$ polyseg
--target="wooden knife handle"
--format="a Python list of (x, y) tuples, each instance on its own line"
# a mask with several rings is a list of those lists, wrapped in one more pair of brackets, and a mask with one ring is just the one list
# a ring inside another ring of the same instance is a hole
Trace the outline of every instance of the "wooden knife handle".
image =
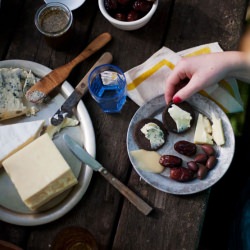
[(88, 78), (90, 74), (93, 70), (93, 69), (102, 64), (107, 64), (112, 62), (113, 58), (112, 54), (109, 52), (105, 52), (96, 62), (89, 70), (87, 73), (78, 84), (75, 88), (75, 89), (83, 95), (88, 89)]
[(153, 208), (151, 207), (143, 200), (132, 191), (115, 177), (109, 172), (104, 168), (103, 168), (99, 171), (102, 176), (112, 185), (122, 194), (134, 205), (135, 205), (137, 209), (143, 213), (144, 215), (148, 215), (152, 210)]
[(80, 54), (68, 63), (53, 70), (34, 85), (27, 91), (26, 96), (26, 97), (28, 101), (36, 103), (40, 101), (64, 81), (65, 81), (75, 66), (90, 56), (103, 47), (111, 40), (111, 36), (110, 34), (106, 32), (107, 33), (103, 33), (94, 39)]
[(103, 47), (111, 40), (111, 36), (110, 34), (106, 32), (107, 33), (103, 33), (94, 39), (80, 54), (71, 61), (68, 63), (69, 67), (74, 67), (81, 62), (90, 56)]

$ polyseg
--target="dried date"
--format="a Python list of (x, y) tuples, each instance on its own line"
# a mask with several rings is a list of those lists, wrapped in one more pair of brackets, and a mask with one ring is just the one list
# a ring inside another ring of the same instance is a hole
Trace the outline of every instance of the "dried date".
[(162, 166), (171, 168), (176, 167), (177, 167), (181, 166), (182, 162), (182, 159), (176, 156), (172, 155), (162, 155), (160, 158), (159, 162)]
[(191, 170), (187, 168), (183, 167), (178, 167), (176, 168), (171, 168), (170, 171), (170, 178), (177, 181), (182, 182), (186, 182), (192, 180), (194, 177), (194, 172)]
[(174, 144), (174, 149), (179, 153), (186, 156), (192, 156), (196, 153), (197, 149), (195, 144), (188, 141), (182, 140), (183, 141), (179, 141)]

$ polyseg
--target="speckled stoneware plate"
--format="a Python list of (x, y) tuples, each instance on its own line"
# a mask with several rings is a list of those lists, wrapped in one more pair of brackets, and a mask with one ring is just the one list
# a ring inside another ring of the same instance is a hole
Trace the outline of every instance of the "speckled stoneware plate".
[[(215, 184), (227, 171), (231, 163), (234, 154), (235, 144), (235, 139), (233, 130), (229, 120), (225, 113), (214, 102), (199, 94), (194, 94), (187, 102), (192, 105), (195, 111), (195, 122), (193, 127), (188, 132), (178, 135), (170, 132), (166, 143), (162, 148), (158, 150), (158, 154), (172, 154), (178, 156), (183, 159), (183, 166), (186, 166), (186, 162), (191, 159), (176, 152), (173, 147), (174, 143), (180, 140), (185, 140), (193, 142), (193, 139), (198, 113), (201, 113), (211, 119), (211, 114), (214, 113), (216, 117), (220, 117), (222, 120), (226, 143), (222, 146), (214, 146), (215, 150), (216, 150), (218, 162), (214, 169), (211, 170), (204, 180), (197, 179), (187, 182), (178, 182), (169, 178), (169, 169), (165, 169), (161, 174), (157, 174), (148, 172), (138, 169), (130, 153), (130, 151), (139, 149), (133, 138), (133, 132), (135, 124), (142, 119), (150, 117), (158, 119), (162, 122), (162, 112), (166, 105), (163, 95), (156, 97), (143, 106), (139, 108), (133, 117), (128, 128), (127, 139), (127, 149), (130, 160), (134, 168), (141, 178), (154, 187), (162, 191), (173, 194), (184, 195), (196, 193), (204, 190)], [(199, 146), (197, 148), (197, 154), (201, 150)]]
[[(91, 120), (87, 111), (82, 101), (80, 101), (77, 106), (75, 116), (80, 121), (80, 125), (75, 127), (69, 127), (65, 128), (55, 136), (53, 140), (78, 179), (78, 184), (69, 190), (56, 197), (41, 208), (35, 213), (30, 211), (23, 203), (10, 179), (4, 169), (0, 167), (0, 188), (1, 192), (0, 201), (0, 220), (19, 225), (31, 226), (44, 224), (55, 220), (61, 217), (73, 208), (83, 196), (89, 185), (93, 171), (90, 167), (83, 165), (70, 151), (65, 144), (62, 138), (63, 133), (67, 133), (86, 148), (89, 153), (93, 156), (95, 156), (96, 145), (95, 144), (95, 136)], [(49, 124), (49, 119), (57, 110), (69, 95), (73, 92), (73, 88), (68, 82), (64, 82), (58, 94), (54, 97), (46, 104), (42, 105), (40, 110), (36, 116), (15, 118), (1, 122), (0, 126), (7, 124), (44, 119), (47, 125)], [(16, 67), (30, 70), (39, 78), (49, 73), (52, 70), (38, 63), (21, 60), (7, 60), (5, 61), (0, 61), (0, 68), (7, 67)]]

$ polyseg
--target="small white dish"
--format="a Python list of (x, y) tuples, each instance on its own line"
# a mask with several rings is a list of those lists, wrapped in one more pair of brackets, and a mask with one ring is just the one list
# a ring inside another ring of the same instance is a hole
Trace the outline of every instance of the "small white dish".
[(80, 7), (86, 0), (44, 0), (45, 3), (58, 2), (66, 5), (71, 11), (76, 9)]
[(136, 30), (144, 26), (149, 22), (156, 11), (156, 8), (157, 10), (159, 0), (155, 0), (150, 11), (143, 17), (137, 20), (133, 21), (121, 21), (114, 18), (109, 14), (105, 8), (104, 4), (104, 0), (98, 0), (98, 2), (99, 8), (103, 16), (114, 26), (119, 29), (124, 30), (128, 30), (126, 31), (132, 30)]

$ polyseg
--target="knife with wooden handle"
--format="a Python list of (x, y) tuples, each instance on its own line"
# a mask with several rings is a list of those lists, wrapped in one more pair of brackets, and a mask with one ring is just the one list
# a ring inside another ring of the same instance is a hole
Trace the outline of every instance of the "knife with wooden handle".
[(98, 66), (102, 64), (104, 64), (111, 63), (113, 58), (111, 53), (109, 52), (105, 52), (91, 68), (81, 81), (78, 84), (75, 88), (75, 89), (71, 94), (65, 101), (57, 111), (50, 119), (50, 123), (55, 126), (60, 125), (66, 116), (67, 117), (71, 117), (73, 114), (73, 110), (72, 110), (78, 103), (88, 90), (88, 78), (93, 69)]
[(145, 201), (138, 196), (131, 190), (125, 185), (115, 177), (105, 168), (97, 161), (84, 149), (75, 141), (68, 135), (64, 133), (63, 138), (67, 146), (76, 157), (84, 163), (86, 164), (94, 170), (97, 171), (112, 185), (122, 194), (140, 211), (145, 215), (148, 215), (153, 209), (152, 207), (148, 205)]
[(106, 32), (107, 33), (103, 33), (94, 39), (79, 55), (72, 60), (66, 64), (55, 69), (45, 76), (35, 84), (26, 92), (25, 96), (27, 100), (34, 103), (38, 103), (43, 101), (46, 96), (64, 81), (65, 81), (75, 66), (89, 57), (106, 45), (111, 39), (111, 35), (110, 34)]

